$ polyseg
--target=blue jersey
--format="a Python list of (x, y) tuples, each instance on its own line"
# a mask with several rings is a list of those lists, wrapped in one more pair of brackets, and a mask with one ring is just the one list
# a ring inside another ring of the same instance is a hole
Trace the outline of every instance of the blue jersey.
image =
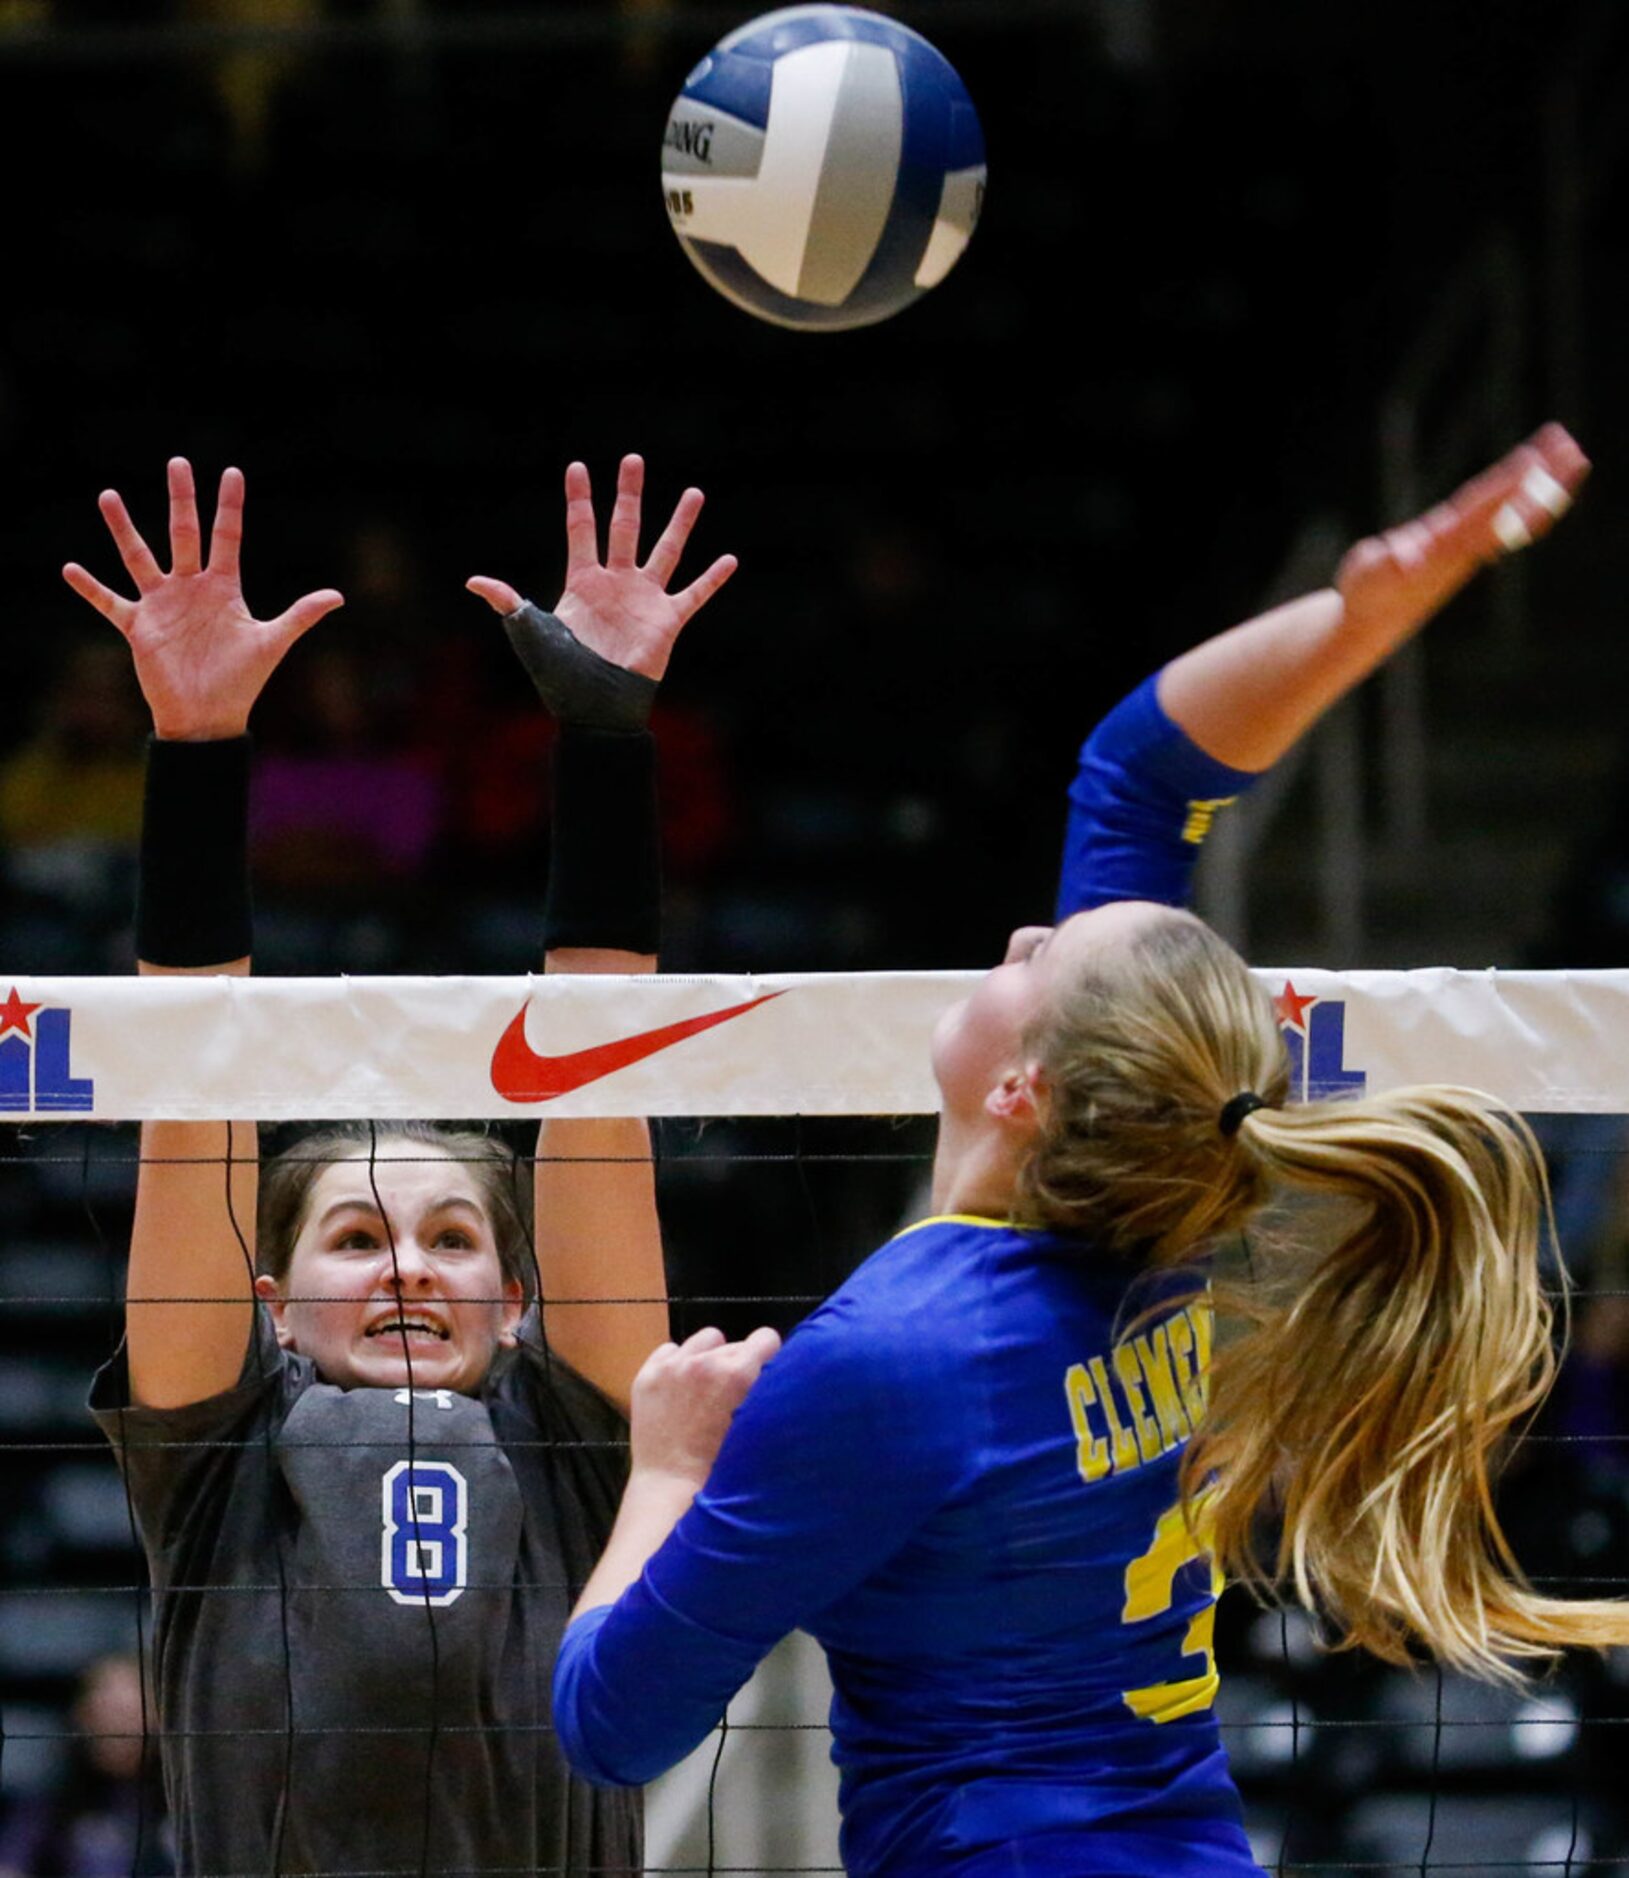
[[(766, 1651), (791, 1628), (805, 1628), (825, 1646), (833, 1675), (833, 1755), (841, 1771), (844, 1861), (853, 1875), (1224, 1878), (1255, 1873), (1212, 1713), (1215, 1568), (1178, 1502), (1180, 1455), (1204, 1409), (1211, 1316), (1194, 1272), (1144, 1280), (1085, 1241), (988, 1220), (931, 1219), (893, 1239), (797, 1329), (739, 1409), (706, 1488), (627, 1593), (570, 1625), (556, 1671), (555, 1722), (568, 1760), (591, 1780), (631, 1784), (653, 1777), (701, 1740)], [(1200, 843), (1216, 811), (1254, 780), (1200, 752), (1162, 712), (1151, 679), (1103, 722), (1083, 749), (1071, 805), (1058, 915), (1128, 897), (1182, 903)]]
[(808, 1629), (828, 1651), (835, 1691), (830, 1723), (841, 1781), (844, 1861), (852, 1874), (942, 1872), (955, 1860), (1035, 1835), (1104, 1836), (1184, 1827), (1213, 1870), (1251, 1870), (1213, 1715), (1213, 1565), (1180, 1510), (1177, 1473), (1184, 1444), (1203, 1411), (1211, 1316), (1192, 1273), (1163, 1280), (1165, 1300), (1086, 1242), (974, 1218), (931, 1219), (893, 1239), (798, 1329), (739, 1409), (706, 1489), (624, 1599), (573, 1624), (556, 1678), (556, 1723), (569, 1758), (592, 1779), (642, 1781), (698, 1741), (763, 1654), (792, 1627)]
[(1185, 906), (1198, 853), (1218, 813), (1250, 788), (1258, 775), (1226, 766), (1201, 750), (1169, 718), (1158, 701), (1155, 678), (1150, 678), (1110, 713), (1086, 740), (1069, 794), (1070, 806), (1056, 911), (1060, 921), (1077, 911), (1119, 900), (1144, 899)]

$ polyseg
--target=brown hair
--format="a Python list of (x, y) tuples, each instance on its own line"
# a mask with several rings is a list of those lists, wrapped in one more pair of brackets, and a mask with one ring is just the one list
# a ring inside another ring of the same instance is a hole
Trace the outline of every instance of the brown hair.
[(504, 1279), (519, 1282), (528, 1307), (536, 1296), (536, 1279), (531, 1182), (523, 1176), (520, 1160), (501, 1140), (476, 1132), (445, 1129), (422, 1121), (375, 1124), (365, 1122), (336, 1124), (307, 1135), (262, 1165), (258, 1192), (256, 1245), (258, 1270), (281, 1283), (286, 1276), (294, 1246), (307, 1218), (313, 1186), (324, 1169), (337, 1161), (368, 1157), (390, 1142), (416, 1145), (470, 1167), (492, 1227)]
[[(1262, 1593), (1284, 1583), (1333, 1622), (1339, 1647), (1362, 1646), (1402, 1663), (1422, 1644), (1449, 1665), (1496, 1680), (1513, 1678), (1512, 1660), (1550, 1657), (1561, 1646), (1629, 1643), (1629, 1604), (1539, 1597), (1523, 1579), (1497, 1521), (1491, 1487), (1511, 1436), (1547, 1395), (1558, 1360), (1537, 1257), (1549, 1194), (1541, 1155), (1525, 1122), (1490, 1096), (1437, 1085), (1285, 1108), (1289, 1069), (1268, 996), (1235, 953), (1195, 916), (1171, 910), (1098, 953), (1035, 1021), (1026, 1044), (1047, 1078), (1041, 1131), (1018, 1181), (1019, 1214), (1087, 1236), (1141, 1268), (1191, 1265), (1201, 1287), (1204, 1255), (1252, 1221), (1271, 1196), (1300, 1192), (1335, 1202), (1336, 1231), (1314, 1232), (1303, 1217), (1252, 1238), (1243, 1271), (1214, 1287), (1223, 1322), (1205, 1417), (1183, 1459), (1189, 1519), (1205, 1521), (1222, 1569)], [(1219, 1127), (1223, 1105), (1247, 1090), (1267, 1098), (1229, 1137)], [(1274, 1557), (1262, 1559), (1253, 1541), (1259, 1512), (1270, 1510), (1282, 1521)]]

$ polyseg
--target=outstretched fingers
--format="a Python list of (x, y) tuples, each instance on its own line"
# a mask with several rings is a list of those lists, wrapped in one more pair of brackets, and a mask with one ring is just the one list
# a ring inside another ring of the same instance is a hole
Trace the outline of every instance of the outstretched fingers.
[(193, 472), (187, 459), (175, 456), (167, 465), (171, 573), (177, 575), (195, 575), (201, 570), (201, 540)]
[(1570, 507), (1576, 492), (1589, 471), (1590, 463), (1571, 436), (1559, 424), (1548, 424), (1518, 453), (1524, 461), (1518, 486), (1493, 514), (1493, 531), (1504, 551), (1513, 552), (1544, 535)]
[(643, 458), (631, 454), (623, 457), (619, 469), (617, 491), (608, 532), (606, 568), (627, 568), (635, 565), (640, 527), (644, 470)]
[(591, 481), (585, 464), (575, 461), (568, 465), (565, 478), (568, 579), (580, 569), (598, 566), (597, 525), (593, 507)]
[(492, 577), (473, 576), (465, 582), (467, 590), (484, 600), (494, 611), (503, 616), (507, 616), (515, 612), (524, 604), (523, 597), (516, 589), (507, 583)]
[(144, 595), (154, 590), (162, 583), (164, 576), (154, 556), (134, 524), (122, 497), (115, 489), (103, 490), (98, 499), (98, 506), (113, 538), (123, 564), (140, 593)]
[(328, 588), (304, 596), (267, 624), (267, 631), (280, 646), (279, 656), (323, 618), (344, 604), (343, 594)]
[(1590, 468), (1588, 460), (1569, 433), (1559, 424), (1549, 424), (1486, 471), (1462, 487), (1441, 510), (1426, 518), (1428, 525), (1480, 562), (1522, 549), (1545, 534), (1568, 509)]
[(715, 595), (738, 568), (738, 560), (733, 554), (721, 555), (702, 575), (672, 597), (681, 626)]
[(1562, 424), (1551, 421), (1542, 426), (1530, 440), (1530, 444), (1541, 455), (1552, 472), (1570, 492), (1575, 492), (1589, 474), (1592, 464), (1583, 449)]
[(62, 569), (63, 577), (72, 590), (91, 605), (123, 634), (128, 636), (135, 611), (135, 604), (112, 591), (77, 563), (68, 563)]
[(241, 470), (231, 466), (222, 472), (210, 542), (209, 572), (234, 579), (239, 578), (245, 495), (245, 482)]
[(692, 530), (704, 504), (704, 495), (699, 489), (692, 487), (684, 491), (671, 517), (644, 564), (643, 570), (665, 589), (672, 578)]
[(1362, 619), (1382, 628), (1386, 645), (1394, 644), (1437, 611), (1486, 564), (1538, 540), (1566, 512), (1589, 469), (1588, 460), (1564, 428), (1551, 423), (1422, 516), (1355, 545), (1342, 562), (1335, 581), (1347, 606), (1347, 620)]

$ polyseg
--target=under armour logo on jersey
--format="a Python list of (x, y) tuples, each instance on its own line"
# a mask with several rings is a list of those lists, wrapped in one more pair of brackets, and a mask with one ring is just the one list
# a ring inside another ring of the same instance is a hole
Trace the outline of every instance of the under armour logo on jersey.
[(451, 1410), (454, 1405), (454, 1393), (444, 1388), (438, 1388), (434, 1390), (412, 1390), (404, 1388), (395, 1393), (394, 1400), (399, 1405), (410, 1406), (413, 1400), (432, 1402), (437, 1408)]

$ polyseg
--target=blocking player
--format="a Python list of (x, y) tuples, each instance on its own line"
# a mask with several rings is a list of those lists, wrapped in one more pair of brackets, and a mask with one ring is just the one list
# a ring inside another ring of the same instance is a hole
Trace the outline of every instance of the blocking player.
[[(665, 1285), (644, 1124), (574, 1121), (546, 1126), (538, 1146), (536, 1252), (531, 1191), (507, 1150), (486, 1137), (389, 1124), (310, 1136), (262, 1170), (249, 1124), (151, 1122), (143, 1130), (123, 1349), (98, 1377), (92, 1403), (128, 1479), (156, 1590), (154, 1664), (177, 1846), (185, 1872), (638, 1871), (638, 1805), (574, 1780), (553, 1743), (548, 1678), (572, 1593), (605, 1540), (624, 1472), (622, 1415), (639, 1361), (666, 1336)], [(170, 463), (170, 567), (162, 568), (113, 491), (100, 501), (136, 599), (71, 564), (67, 581), (127, 637), (153, 718), (136, 931), (142, 972), (249, 972), (252, 935), (245, 855), (250, 707), (288, 647), (342, 601), (325, 589), (266, 623), (249, 616), (238, 581), (244, 478), (224, 473), (206, 560), (189, 464)], [(702, 499), (689, 490), (643, 564), (637, 559), (643, 465), (624, 459), (602, 562), (586, 469), (567, 471), (568, 580), (554, 616), (526, 607), (506, 584), (478, 578), (561, 726), (556, 759), (553, 862), (544, 926), (548, 970), (647, 972), (656, 966), (658, 898), (654, 749), (644, 721), (676, 635), (734, 569), (726, 556), (680, 591), (668, 591)]]

